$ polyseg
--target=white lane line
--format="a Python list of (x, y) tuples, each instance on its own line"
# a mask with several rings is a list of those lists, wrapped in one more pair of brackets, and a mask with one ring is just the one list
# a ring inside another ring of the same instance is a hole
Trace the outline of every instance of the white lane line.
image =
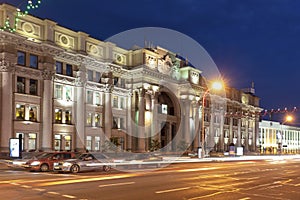
[(60, 195), (60, 193), (54, 192), (47, 192), (48, 194), (59, 195)]
[(247, 197), (239, 199), (240, 200), (247, 200), (252, 199), (250, 197)]
[(31, 186), (23, 185), (19, 186), (25, 188), (33, 188)]
[(64, 197), (72, 199), (75, 199), (77, 197), (70, 195), (61, 195)]
[(117, 186), (126, 185), (133, 184), (136, 182), (125, 182), (121, 183), (110, 184), (102, 185), (97, 186), (99, 187), (104, 187)]
[(154, 192), (157, 194), (161, 194), (164, 193), (173, 192), (185, 190), (192, 188), (190, 187), (186, 187), (182, 188), (177, 188), (166, 190), (158, 191)]
[(37, 188), (32, 189), (35, 191), (41, 191), (39, 192), (45, 191), (45, 189)]

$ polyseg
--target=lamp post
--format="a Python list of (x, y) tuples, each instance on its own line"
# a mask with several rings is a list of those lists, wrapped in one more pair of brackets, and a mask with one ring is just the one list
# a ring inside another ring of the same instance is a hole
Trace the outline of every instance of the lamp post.
[(278, 143), (278, 147), (280, 150), (280, 154), (282, 153), (283, 145), (283, 126), (286, 122), (290, 122), (294, 119), (293, 118), (291, 115), (287, 115), (285, 118), (285, 120), (286, 121), (282, 122), (281, 126), (280, 137)]
[[(213, 82), (212, 85), (212, 87), (207, 89), (204, 93), (202, 97), (202, 101), (201, 114), (201, 146), (202, 149), (201, 154), (201, 158), (204, 158), (205, 154), (205, 146), (204, 148), (205, 140), (205, 122), (204, 118), (205, 108), (205, 103), (206, 97), (209, 92), (211, 89), (216, 90), (220, 90), (224, 87), (223, 86), (221, 82)], [(200, 131), (199, 134), (198, 138), (200, 138)], [(200, 158), (200, 156), (198, 153), (198, 158)]]

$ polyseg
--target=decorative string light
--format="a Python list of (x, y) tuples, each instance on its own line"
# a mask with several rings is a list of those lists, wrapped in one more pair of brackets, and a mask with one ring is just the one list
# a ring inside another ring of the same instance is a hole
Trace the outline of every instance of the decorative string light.
[(225, 115), (227, 117), (234, 117), (239, 118), (247, 116), (254, 116), (252, 115), (264, 117), (265, 116), (270, 116), (274, 114), (292, 113), (296, 112), (299, 110), (295, 107), (292, 109), (285, 108), (283, 109), (277, 109), (265, 110), (261, 112), (250, 112), (246, 111), (240, 112), (242, 111), (234, 112), (226, 112)]
[(0, 30), (3, 31), (15, 32), (17, 28), (18, 20), (19, 22), (19, 17), (23, 17), (27, 15), (28, 14), (30, 10), (37, 9), (42, 2), (42, 0), (39, 0), (34, 3), (33, 2), (32, 0), (28, 0), (27, 3), (27, 5), (25, 11), (23, 12), (18, 8), (17, 7), (16, 14), (14, 17), (14, 24), (12, 27), (10, 23), (10, 18), (7, 16), (6, 20), (5, 18), (4, 26), (0, 27)]

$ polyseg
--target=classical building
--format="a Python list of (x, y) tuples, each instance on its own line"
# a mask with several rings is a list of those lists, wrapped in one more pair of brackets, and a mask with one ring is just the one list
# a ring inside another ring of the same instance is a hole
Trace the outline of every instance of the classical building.
[(299, 153), (300, 151), (300, 127), (298, 127), (287, 125), (282, 124), (278, 122), (272, 121), (262, 120), (259, 124), (258, 146), (258, 150), (259, 150), (261, 154), (274, 154), (285, 153), (283, 154), (290, 153)]
[(23, 140), (22, 144), (25, 151), (43, 150), (88, 150), (93, 151), (124, 150), (138, 152), (157, 150), (172, 152), (197, 149), (201, 143), (201, 125), (204, 120), (205, 146), (206, 151), (214, 150), (219, 152), (228, 151), (228, 147), (231, 143), (237, 146), (243, 146), (246, 152), (256, 151), (260, 108), (259, 107), (259, 98), (254, 95), (254, 88), (248, 91), (241, 91), (227, 86), (224, 93), (209, 93), (205, 99), (205, 107), (200, 106), (203, 95), (208, 89), (209, 82), (202, 76), (201, 71), (193, 66), (186, 60), (172, 52), (160, 47), (132, 49), (123, 49), (112, 43), (98, 40), (82, 32), (76, 32), (58, 25), (49, 19), (40, 19), (29, 15), (21, 16), (16, 20), (16, 8), (3, 3), (0, 7), (0, 26), (5, 28), (1, 28), (0, 35), (0, 92), (1, 96), (0, 103), (0, 148), (2, 152), (8, 151), (10, 138), (18, 138), (20, 134)]

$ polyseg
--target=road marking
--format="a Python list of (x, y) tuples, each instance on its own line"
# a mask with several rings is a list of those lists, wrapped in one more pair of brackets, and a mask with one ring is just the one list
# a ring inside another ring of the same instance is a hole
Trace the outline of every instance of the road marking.
[(64, 197), (74, 199), (77, 197), (70, 195), (61, 195)]
[(250, 197), (247, 197), (239, 199), (240, 200), (245, 200), (252, 199)]
[(157, 194), (161, 194), (164, 193), (173, 192), (185, 190), (192, 188), (190, 187), (186, 187), (182, 188), (177, 188), (166, 190), (158, 191), (154, 192)]
[(23, 185), (19, 186), (25, 188), (33, 188), (31, 186)]
[(49, 191), (51, 192), (47, 192), (48, 194), (59, 195), (61, 194), (57, 192), (53, 192)]
[(110, 184), (102, 185), (97, 186), (99, 187), (106, 187), (115, 186), (126, 185), (133, 184), (136, 182), (125, 182), (121, 183)]
[(43, 192), (41, 191), (45, 191), (47, 189), (35, 188), (32, 190)]
[(210, 168), (198, 168), (186, 169), (176, 170), (176, 172), (191, 172), (200, 171), (207, 170), (211, 170), (218, 169), (216, 167), (212, 167)]

